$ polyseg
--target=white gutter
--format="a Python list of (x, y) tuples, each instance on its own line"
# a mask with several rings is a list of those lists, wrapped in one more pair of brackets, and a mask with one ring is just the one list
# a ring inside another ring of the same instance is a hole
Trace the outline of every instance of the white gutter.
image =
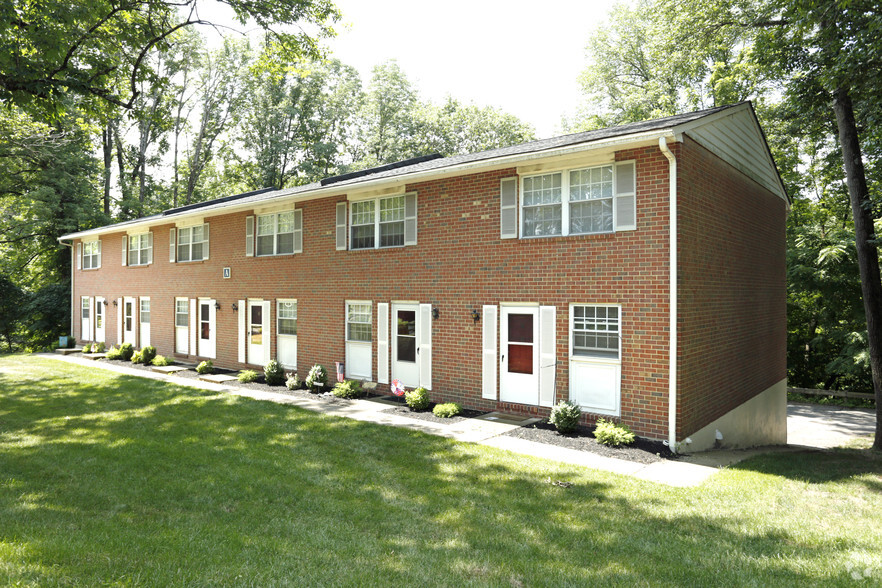
[(668, 147), (665, 137), (659, 137), (659, 147), (669, 162), (669, 248), (670, 252), (669, 269), (669, 391), (668, 425), (669, 429), (668, 444), (671, 451), (677, 454), (676, 423), (677, 395), (677, 187), (677, 165), (675, 156)]

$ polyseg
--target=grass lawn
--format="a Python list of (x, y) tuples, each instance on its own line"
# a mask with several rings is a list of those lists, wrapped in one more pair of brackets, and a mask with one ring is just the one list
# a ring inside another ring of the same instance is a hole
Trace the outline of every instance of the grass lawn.
[[(856, 449), (760, 456), (718, 474), (702, 487), (683, 490), (409, 431), (319, 415), (296, 408), (224, 395), (27, 356), (0, 356), (0, 586), (266, 586), (289, 585), (708, 586), (879, 585), (882, 581), (882, 457)], [(548, 484), (548, 478), (572, 482), (570, 489)]]

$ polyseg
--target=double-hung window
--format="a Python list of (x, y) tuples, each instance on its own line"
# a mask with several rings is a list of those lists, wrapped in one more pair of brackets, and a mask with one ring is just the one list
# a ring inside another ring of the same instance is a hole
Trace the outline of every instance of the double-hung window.
[(150, 324), (150, 298), (140, 298), (140, 310), (139, 315), (140, 319), (140, 323), (145, 324)]
[(261, 215), (257, 217), (256, 253), (259, 256), (290, 254), (294, 253), (295, 211), (289, 211), (280, 213)]
[(620, 359), (620, 342), (621, 336), (619, 307), (606, 305), (573, 305), (571, 322), (572, 350), (573, 356), (578, 356), (611, 359)]
[(521, 203), (522, 216), (521, 235), (525, 237), (537, 237), (608, 233), (618, 230), (631, 230), (636, 228), (635, 207), (635, 166), (633, 162), (612, 164), (568, 170), (524, 177), (522, 182)]
[(371, 303), (347, 303), (347, 340), (355, 342), (371, 342), (372, 338), (371, 307)]
[(403, 194), (399, 195), (369, 200), (352, 202), (350, 208), (350, 249), (366, 249), (396, 247), (416, 244), (416, 194)]
[(195, 226), (178, 228), (177, 262), (201, 261), (206, 258), (208, 239), (207, 225), (199, 225)]
[(144, 233), (142, 234), (129, 236), (128, 243), (128, 265), (132, 266), (147, 265), (151, 263), (152, 259), (152, 233)]
[(189, 327), (189, 309), (188, 300), (184, 299), (182, 300), (176, 300), (175, 305), (175, 327)]
[(91, 241), (82, 244), (82, 257), (81, 268), (85, 270), (101, 268), (101, 241)]
[(278, 304), (277, 319), (278, 323), (277, 327), (278, 335), (297, 335), (297, 302), (286, 302), (280, 301)]

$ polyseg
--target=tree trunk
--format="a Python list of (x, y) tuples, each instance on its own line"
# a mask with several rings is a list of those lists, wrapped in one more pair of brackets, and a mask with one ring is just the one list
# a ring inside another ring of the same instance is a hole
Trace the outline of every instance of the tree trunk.
[(882, 451), (882, 282), (879, 265), (878, 250), (874, 241), (875, 237), (871, 206), (851, 99), (847, 88), (841, 88), (834, 93), (833, 107), (836, 117), (840, 144), (843, 156), (846, 178), (855, 228), (856, 246), (867, 325), (870, 359), (876, 404), (876, 428), (873, 449)]
[(113, 147), (112, 124), (109, 120), (102, 133), (104, 169), (103, 204), (104, 213), (109, 219), (110, 213), (110, 199), (111, 179), (112, 163)]

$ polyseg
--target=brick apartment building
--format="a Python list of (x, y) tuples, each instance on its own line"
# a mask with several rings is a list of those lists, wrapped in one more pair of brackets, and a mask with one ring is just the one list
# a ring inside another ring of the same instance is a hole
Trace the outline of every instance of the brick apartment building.
[(344, 361), (347, 377), (430, 388), (434, 401), (455, 401), (472, 408), (544, 415), (560, 399), (578, 402), (589, 421), (606, 414), (631, 426), (638, 434), (679, 443), (689, 438), (689, 450), (786, 442), (785, 320), (785, 220), (790, 204), (750, 103), (743, 103), (656, 120), (586, 132), (468, 155), (419, 158), (283, 190), (264, 190), (181, 207), (147, 217), (63, 236), (73, 254), (72, 334), (82, 341), (130, 342), (137, 348), (153, 344), (161, 354), (192, 363), (207, 358), (226, 368), (256, 368), (273, 358), (304, 375), (316, 362), (333, 371), (334, 362)]

